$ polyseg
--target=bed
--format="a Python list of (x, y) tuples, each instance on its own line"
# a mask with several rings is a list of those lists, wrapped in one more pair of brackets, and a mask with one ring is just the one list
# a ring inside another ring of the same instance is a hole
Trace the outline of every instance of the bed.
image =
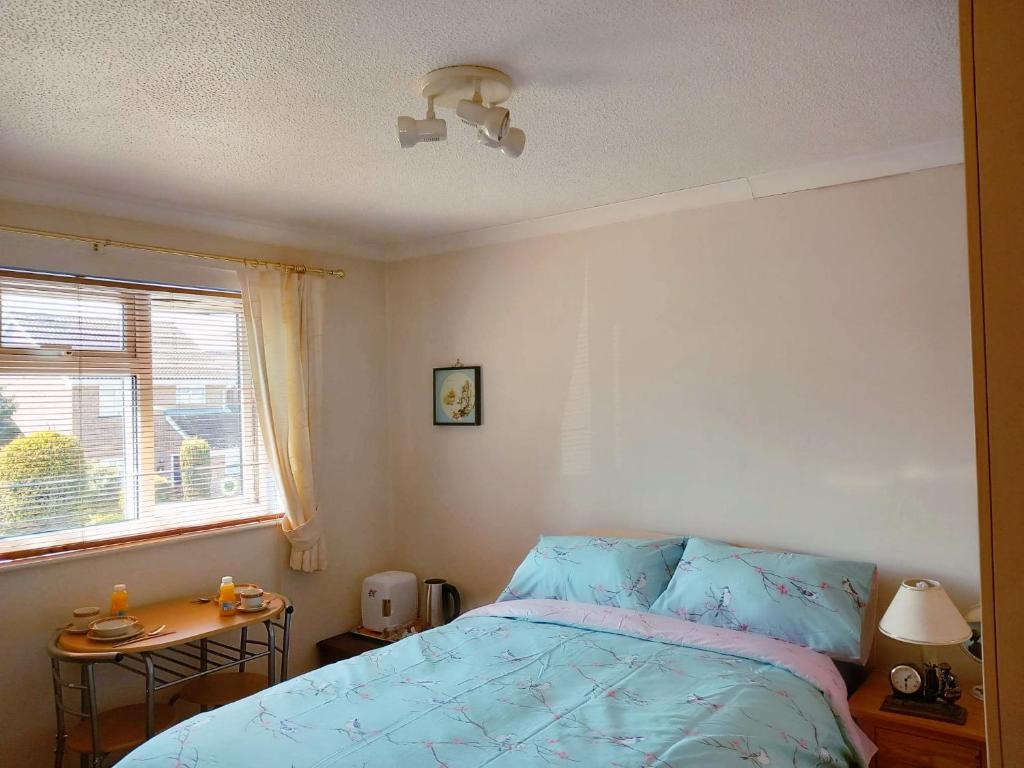
[(450, 768), (567, 765), (660, 768), (687, 766), (865, 766), (875, 749), (849, 716), (845, 687), (835, 665), (825, 655), (780, 640), (632, 609), (559, 600), (525, 599), (485, 605), (448, 625), (409, 638), (385, 648), (311, 672), (210, 713), (197, 715), (146, 742), (118, 764), (124, 768), (283, 766), (306, 768), (393, 766)]

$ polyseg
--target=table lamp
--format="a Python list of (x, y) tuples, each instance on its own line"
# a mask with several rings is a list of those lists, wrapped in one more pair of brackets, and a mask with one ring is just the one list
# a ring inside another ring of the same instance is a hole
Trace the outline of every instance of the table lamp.
[(915, 669), (910, 665), (898, 665), (889, 678), (894, 692), (884, 703), (882, 709), (929, 718), (963, 723), (967, 711), (955, 704), (960, 695), (960, 687), (948, 664), (938, 664), (937, 647), (960, 644), (971, 637), (971, 629), (938, 581), (927, 579), (910, 579), (903, 582), (879, 623), (879, 630), (887, 636), (900, 641), (920, 646), (925, 674), (918, 673), (914, 680)]

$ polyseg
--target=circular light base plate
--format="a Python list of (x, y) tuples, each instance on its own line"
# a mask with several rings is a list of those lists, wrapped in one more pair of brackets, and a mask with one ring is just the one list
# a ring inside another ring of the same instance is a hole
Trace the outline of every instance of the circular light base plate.
[(473, 65), (458, 65), (437, 69), (427, 74), (421, 81), (421, 93), (424, 98), (434, 96), (435, 106), (452, 109), (456, 108), (460, 99), (472, 99), (477, 83), (479, 84), (483, 102), (490, 105), (499, 104), (507, 100), (513, 91), (512, 79), (505, 73), (493, 68)]

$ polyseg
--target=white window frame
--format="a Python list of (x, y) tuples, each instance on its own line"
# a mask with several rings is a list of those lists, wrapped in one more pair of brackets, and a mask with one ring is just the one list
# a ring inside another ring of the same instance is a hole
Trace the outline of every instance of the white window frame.
[[(251, 514), (243, 515), (218, 513), (217, 499), (192, 502), (193, 509), (205, 512), (202, 522), (157, 530), (140, 530), (147, 512), (152, 513), (157, 505), (155, 491), (154, 395), (151, 316), (150, 307), (153, 294), (183, 293), (193, 296), (239, 298), (237, 291), (191, 289), (132, 283), (94, 278), (19, 272), (0, 268), (0, 310), (2, 314), (4, 281), (11, 279), (39, 280), (107, 288), (125, 303), (124, 349), (120, 350), (45, 349), (4, 346), (0, 338), (0, 368), (9, 373), (87, 377), (134, 376), (133, 412), (124, 414), (126, 424), (134, 422), (139, 481), (134, 492), (126, 494), (139, 499), (130, 512), (133, 519), (104, 525), (0, 539), (0, 566), (14, 562), (124, 543), (164, 538), (233, 526), (279, 520), (283, 515), (274, 509), (277, 500), (265, 498), (263, 473), (270, 471), (257, 460), (260, 449), (256, 413), (248, 414), (242, 431), (243, 451), (251, 459), (243, 466), (244, 483), (253, 497)], [(46, 542), (67, 537), (74, 531), (74, 541), (53, 545)]]

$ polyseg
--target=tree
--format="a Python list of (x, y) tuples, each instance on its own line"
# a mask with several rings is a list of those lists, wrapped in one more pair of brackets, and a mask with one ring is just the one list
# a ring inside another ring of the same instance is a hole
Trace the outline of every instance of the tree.
[(80, 524), (83, 511), (83, 497), (89, 478), (87, 463), (80, 443), (76, 437), (53, 431), (41, 431), (14, 439), (0, 450), (0, 519), (8, 526), (15, 526), (23, 532), (69, 527)]
[(83, 512), (88, 514), (88, 525), (123, 520), (125, 501), (123, 472), (116, 467), (96, 463), (88, 471), (88, 479), (86, 495), (83, 501)]
[(17, 409), (17, 403), (14, 398), (3, 394), (0, 389), (0, 447), (5, 446), (15, 439), (22, 436), (22, 431), (13, 420), (13, 415)]
[(187, 501), (210, 498), (212, 475), (210, 448), (209, 444), (204, 438), (194, 437), (182, 441), (179, 452), (180, 458), (183, 497)]

